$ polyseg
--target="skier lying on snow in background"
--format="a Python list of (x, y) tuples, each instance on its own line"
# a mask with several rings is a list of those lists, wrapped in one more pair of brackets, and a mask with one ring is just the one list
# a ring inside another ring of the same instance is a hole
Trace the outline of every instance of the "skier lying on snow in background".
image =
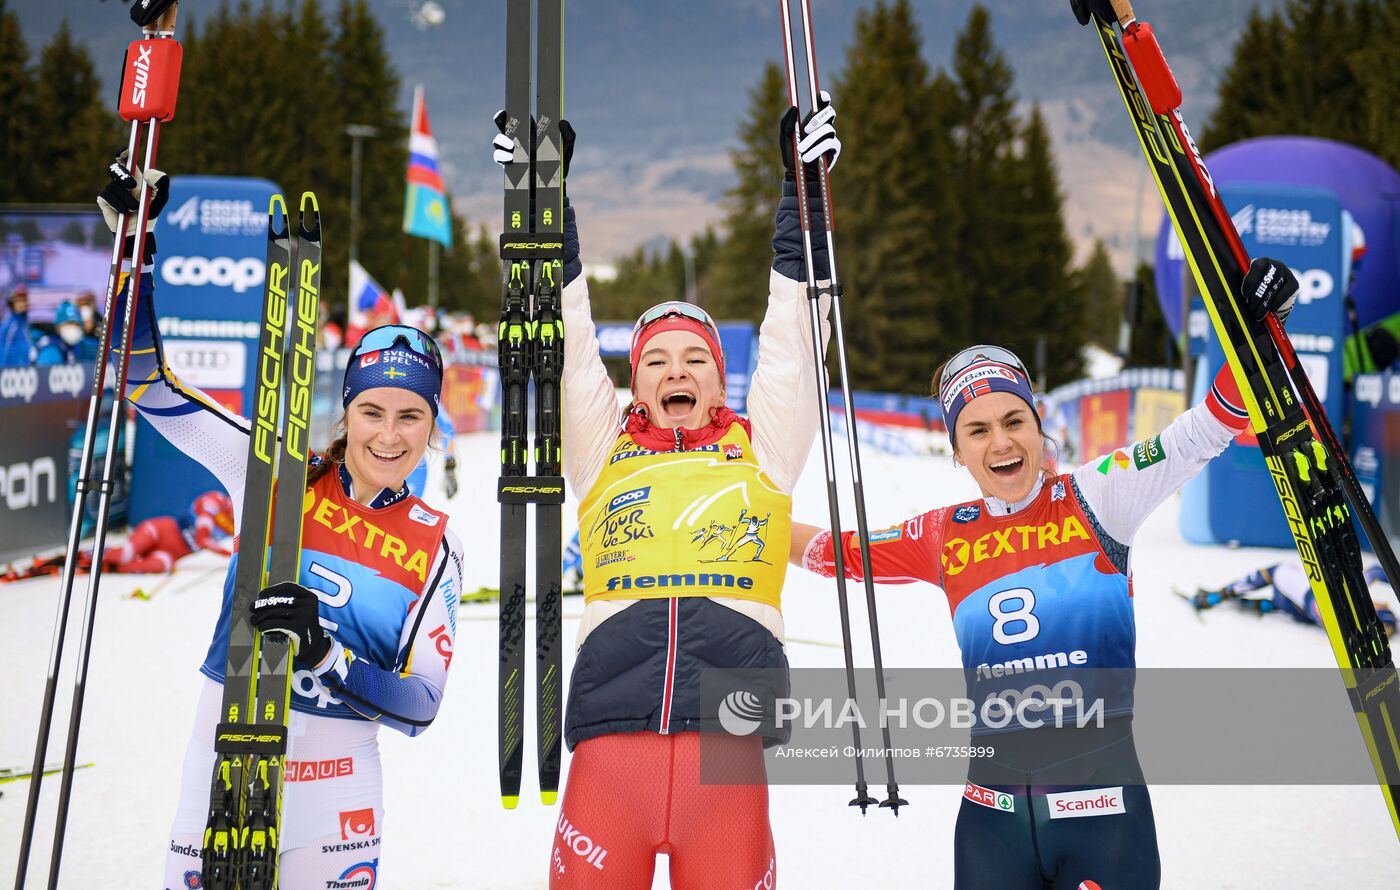
[[(224, 556), (232, 556), (231, 539), (234, 533), (234, 514), (232, 500), (223, 492), (212, 490), (200, 495), (192, 502), (189, 513), (181, 517), (168, 516), (152, 517), (137, 524), (122, 544), (103, 552), (103, 570), (125, 573), (153, 573), (170, 572), (178, 560), (200, 550), (209, 550)], [(86, 564), (91, 564), (91, 552), (83, 554)], [(223, 541), (229, 541), (229, 546), (223, 546)]]
[[(1188, 599), (1199, 610), (1211, 608), (1227, 600), (1235, 600), (1241, 608), (1251, 609), (1261, 614), (1277, 611), (1290, 615), (1298, 621), (1321, 627), (1322, 622), (1316, 598), (1301, 562), (1295, 558), (1259, 569), (1221, 588), (1213, 590), (1200, 589)], [(1381, 566), (1373, 565), (1364, 571), (1367, 585), (1381, 585), (1381, 598), (1372, 601), (1388, 635), (1394, 635), (1397, 628), (1397, 615), (1390, 605), (1395, 603), (1394, 592)], [(1248, 595), (1266, 588), (1268, 592), (1259, 596)]]
[[(781, 740), (713, 733), (706, 736), (706, 758), (735, 768), (742, 784), (701, 783), (699, 673), (705, 668), (786, 668), (780, 598), (785, 570), (784, 560), (752, 561), (751, 547), (728, 563), (693, 544), (693, 532), (715, 519), (733, 527), (744, 510), (771, 517), (762, 533), (780, 555), (786, 550), (792, 493), (818, 428), (818, 393), (792, 159), (793, 108), (781, 129), (788, 179), (777, 215), (770, 289), (745, 420), (725, 405), (724, 357), (715, 323), (698, 305), (664, 302), (640, 315), (631, 339), (632, 402), (619, 419), (614, 386), (603, 364), (579, 254), (574, 209), (565, 205), (563, 429), (565, 477), (577, 501), (586, 598), (566, 711), (565, 741), (573, 752), (552, 854), (549, 886), (554, 889), (644, 890), (652, 885), (657, 852), (669, 853), (670, 886), (678, 890), (773, 886), (776, 869), (762, 751)], [(810, 164), (826, 153), (834, 164), (839, 150), (829, 105), (811, 121), (800, 154)], [(578, 832), (607, 852), (606, 866), (595, 865), (568, 842)], [(497, 140), (497, 163), (510, 162), (512, 141)], [(824, 249), (815, 257), (819, 278), (828, 276)], [(574, 133), (563, 125), (566, 167)], [(680, 588), (666, 582), (688, 578)]]
[[(377, 737), (381, 724), (413, 736), (425, 730), (437, 714), (452, 657), (456, 602), (461, 588), (461, 545), (447, 527), (447, 517), (410, 495), (403, 481), (427, 450), (441, 391), (442, 366), (435, 342), (415, 329), (390, 325), (368, 332), (351, 353), (341, 392), (344, 411), (329, 452), (314, 459), (308, 477), (300, 578), (269, 587), (252, 603), (251, 616), (231, 615), (236, 556), (229, 565), (220, 617), (201, 671), (205, 677), (183, 766), (181, 793), (171, 833), (163, 887), (198, 886), (214, 759), (213, 734), (220, 717), (230, 622), (247, 617), (262, 632), (279, 631), (292, 638), (296, 649), (279, 850), (279, 884), (289, 888), (333, 886), (352, 869), (376, 858), (383, 826), (382, 783)], [(133, 336), (128, 395), (155, 430), (219, 478), (241, 520), (250, 425), (181, 380), (165, 364), (153, 303), (154, 236), (147, 232)], [(114, 180), (98, 199), (114, 231), (120, 210), (135, 211), (136, 197)], [(168, 178), (152, 169), (145, 179), (160, 195), (168, 194)], [(121, 301), (133, 278), (126, 269)]]
[[(933, 378), (957, 462), (970, 471), (984, 496), (976, 501), (932, 509), (871, 538), (870, 555), (874, 580), (881, 583), (927, 582), (941, 587), (950, 607), (973, 703), (1022, 698), (1028, 685), (1061, 689), (1056, 680), (1081, 684), (1083, 702), (1101, 702), (1104, 724), (1077, 730), (1067, 708), (1063, 729), (1042, 709), (1025, 725), (978, 720), (973, 739), (994, 745), (994, 756), (972, 760), (954, 837), (954, 886), (959, 890), (1118, 888), (1152, 890), (1160, 885), (1160, 863), (1150, 799), (1138, 765), (1131, 729), (1135, 637), (1128, 550), (1147, 515), (1221, 452), (1249, 422), (1232, 372), (1222, 369), (1205, 401), (1179, 417), (1159, 435), (1059, 475), (1044, 466), (1044, 439), (1026, 367), (1010, 350), (994, 346), (973, 346), (948, 360)], [(1273, 310), (1282, 323), (1296, 296), (1297, 282), (1284, 264), (1256, 258), (1241, 290), (1255, 319)], [(822, 575), (834, 575), (834, 544), (830, 532), (793, 522), (790, 561)], [(863, 566), (855, 533), (845, 532), (841, 538), (847, 576), (859, 579)], [(1096, 671), (1054, 668), (1055, 655), (1070, 662)], [(1021, 674), (1040, 657), (1051, 664), (1023, 679)]]

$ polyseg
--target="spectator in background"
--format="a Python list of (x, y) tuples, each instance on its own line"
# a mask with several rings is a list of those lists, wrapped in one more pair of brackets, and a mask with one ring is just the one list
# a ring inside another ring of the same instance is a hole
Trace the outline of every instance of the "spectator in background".
[(4, 320), (0, 322), (0, 367), (26, 367), (32, 365), (36, 357), (34, 337), (29, 325), (29, 303), (27, 286), (19, 283), (7, 297), (9, 313)]
[(325, 299), (321, 299), (319, 303), (320, 330), (322, 341), (320, 346), (333, 351), (340, 348), (345, 339), (343, 326), (338, 319), (339, 315), (333, 312)]
[(78, 292), (75, 303), (82, 321), (82, 328), (84, 336), (97, 340), (100, 332), (100, 326), (103, 320), (101, 314), (97, 311), (95, 296), (92, 291), (86, 290)]
[(37, 356), (35, 364), (41, 366), (95, 361), (101, 345), (96, 337), (85, 335), (80, 310), (71, 302), (65, 301), (57, 308), (52, 333), (44, 333), (36, 343)]

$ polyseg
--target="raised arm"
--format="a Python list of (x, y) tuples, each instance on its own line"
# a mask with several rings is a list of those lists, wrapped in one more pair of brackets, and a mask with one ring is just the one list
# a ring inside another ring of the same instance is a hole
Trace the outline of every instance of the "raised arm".
[[(1248, 428), (1249, 420), (1235, 377), (1228, 366), (1221, 367), (1206, 398), (1172, 422), (1162, 433), (1127, 447), (1127, 464), (1116, 461), (1105, 462), (1110, 456), (1100, 457), (1074, 470), (1073, 479), (1084, 503), (1111, 538), (1128, 546), (1145, 519), (1168, 497), (1201, 471), (1205, 464), (1225, 450), (1233, 438)], [(1244, 282), (1242, 297), (1252, 314), (1261, 319), (1266, 312), (1274, 312), (1282, 321), (1287, 317), (1297, 293), (1297, 281), (1287, 267), (1267, 258), (1256, 258)]]
[[(776, 216), (768, 307), (760, 329), (758, 360), (747, 401), (756, 451), (765, 470), (784, 491), (791, 492), (804, 467), (820, 421), (818, 374), (826, 371), (816, 363), (813, 346), (811, 301), (806, 293), (807, 274), (791, 137), (796, 123), (797, 109), (789, 109), (779, 124), (779, 147), (787, 171)], [(813, 127), (801, 145), (801, 160), (812, 168), (807, 178), (814, 273), (818, 287), (831, 283), (822, 219), (819, 188), (814, 164), (824, 154), (833, 169), (841, 149), (832, 124), (836, 113), (829, 103), (820, 111), (821, 125)], [(830, 298), (823, 295), (816, 300), (823, 356), (831, 334), (827, 322)]]

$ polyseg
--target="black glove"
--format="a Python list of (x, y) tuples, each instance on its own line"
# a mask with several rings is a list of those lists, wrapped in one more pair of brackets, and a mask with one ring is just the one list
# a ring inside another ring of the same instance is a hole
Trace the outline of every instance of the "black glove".
[[(841, 144), (834, 127), (835, 110), (828, 93), (823, 90), (819, 95), (817, 110), (808, 113), (802, 124), (803, 136), (796, 148), (803, 161), (808, 181), (815, 180), (818, 174), (816, 161), (826, 155), (828, 171), (833, 170), (840, 155)], [(795, 161), (793, 139), (797, 124), (798, 112), (796, 107), (790, 107), (781, 118), (779, 128), (779, 143), (785, 170), (785, 180), (795, 181)]]
[(294, 582), (281, 582), (262, 590), (250, 607), (251, 622), (262, 633), (283, 633), (289, 637), (297, 660), (306, 666), (314, 668), (322, 662), (331, 649), (332, 639), (321, 626), (318, 609), (319, 600), (314, 592)]
[(129, 11), (131, 18), (135, 23), (143, 28), (156, 22), (176, 0), (135, 0)]
[(123, 214), (127, 215), (125, 233), (125, 252), (129, 255), (136, 230), (136, 219), (139, 206), (138, 198), (143, 179), (150, 194), (150, 203), (146, 228), (145, 253), (144, 262), (149, 262), (156, 252), (155, 238), (153, 233), (157, 219), (169, 199), (170, 178), (163, 171), (152, 169), (144, 174), (138, 169), (134, 172), (127, 167), (128, 152), (123, 151), (107, 169), (111, 179), (98, 195), (96, 201), (110, 231), (116, 232)]
[(1270, 311), (1276, 316), (1280, 325), (1284, 324), (1293, 307), (1299, 288), (1298, 281), (1290, 269), (1282, 262), (1266, 257), (1258, 257), (1252, 260), (1249, 271), (1241, 285), (1241, 293), (1250, 316), (1257, 321), (1262, 321)]
[(458, 490), (458, 482), (456, 474), (457, 464), (456, 458), (449, 454), (444, 461), (444, 470), (445, 494), (448, 499), (453, 498)]
[[(514, 154), (514, 139), (506, 134), (506, 127), (509, 117), (505, 110), (501, 110), (494, 116), (493, 121), (499, 133), (493, 140), (493, 161), (502, 166), (512, 162)], [(559, 123), (563, 153), (563, 177), (566, 182), (574, 150), (576, 132), (568, 121), (561, 119)]]
[(1096, 15), (1105, 22), (1111, 23), (1117, 20), (1117, 16), (1112, 7), (1111, 0), (1071, 0), (1072, 9), (1076, 18), (1080, 25), (1088, 24), (1092, 15)]
[(1386, 327), (1377, 325), (1362, 332), (1375, 369), (1381, 371), (1388, 369), (1400, 356), (1400, 345), (1393, 334)]

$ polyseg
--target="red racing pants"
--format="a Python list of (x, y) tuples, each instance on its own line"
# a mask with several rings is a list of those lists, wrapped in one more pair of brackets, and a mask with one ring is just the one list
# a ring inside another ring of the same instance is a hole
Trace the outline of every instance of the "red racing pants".
[(122, 573), (162, 573), (171, 571), (175, 562), (192, 553), (174, 517), (162, 516), (144, 520), (135, 527), (122, 546), (104, 552), (104, 568)]
[(688, 732), (666, 735), (643, 732), (599, 736), (579, 743), (572, 756), (550, 862), (550, 890), (650, 890), (658, 852), (669, 855), (670, 883), (673, 890), (772, 890), (776, 885), (775, 852), (768, 814), (767, 784), (706, 784), (701, 782), (701, 751), (703, 746), (708, 776), (717, 759), (723, 771), (737, 763), (747, 776), (763, 776), (761, 738), (710, 734)]

